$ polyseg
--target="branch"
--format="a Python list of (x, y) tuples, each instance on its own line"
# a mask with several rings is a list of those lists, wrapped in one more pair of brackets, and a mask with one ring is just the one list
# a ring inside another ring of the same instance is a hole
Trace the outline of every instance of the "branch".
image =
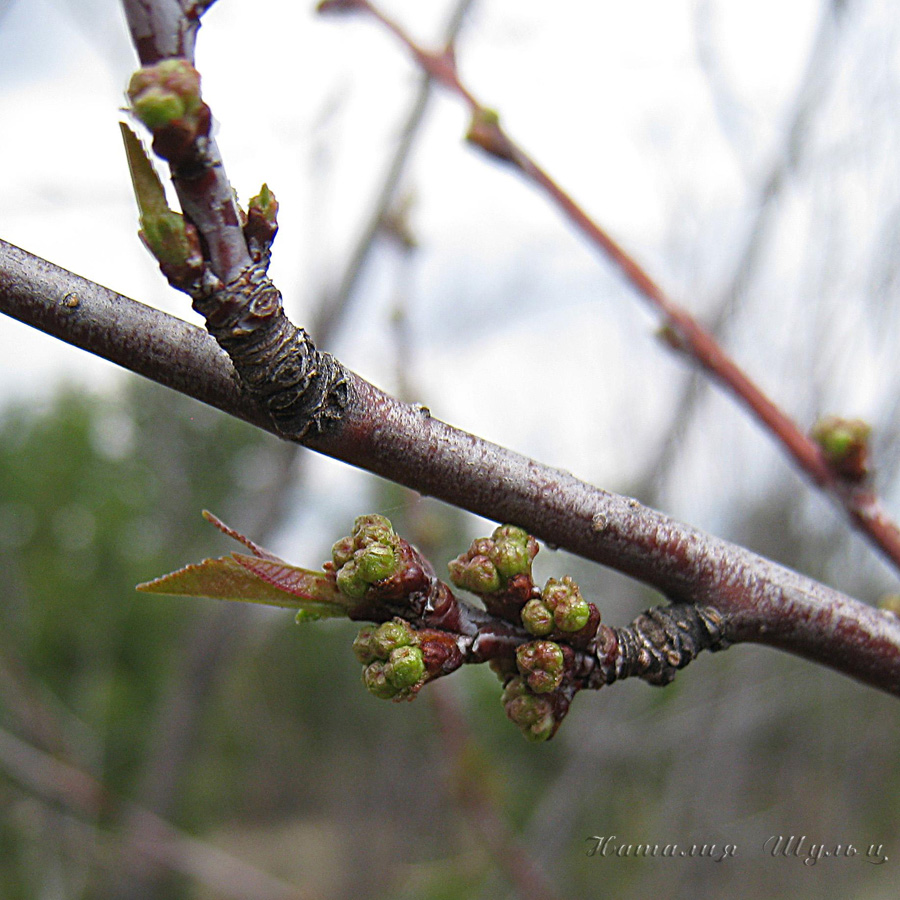
[[(428, 73), (424, 73), (400, 131), (400, 137), (375, 201), (334, 292), (328, 297), (312, 321), (311, 331), (321, 345), (327, 346), (326, 333), (330, 333), (338, 319), (343, 315), (350, 301), (361, 273), (384, 222), (404, 172), (431, 97), (433, 81)], [(444, 28), (441, 40), (446, 47), (454, 47), (469, 10), (475, 0), (457, 0)]]
[(900, 530), (890, 518), (869, 484), (841, 476), (814, 439), (808, 435), (766, 395), (719, 345), (711, 332), (674, 301), (608, 232), (593, 220), (573, 198), (504, 131), (495, 112), (481, 104), (459, 77), (454, 55), (445, 51), (431, 52), (420, 46), (397, 24), (367, 0), (321, 0), (320, 11), (359, 11), (369, 14), (402, 41), (420, 67), (469, 106), (473, 116), (467, 139), (495, 158), (511, 165), (527, 180), (543, 191), (577, 230), (615, 266), (636, 291), (664, 319), (663, 335), (674, 348), (690, 356), (695, 362), (751, 412), (814, 483), (842, 507), (850, 522), (900, 570)]
[(84, 770), (23, 741), (4, 729), (0, 729), (0, 767), (10, 776), (48, 803), (59, 804), (78, 816), (91, 820), (125, 809), (140, 826), (128, 837), (127, 848), (132, 854), (187, 876), (208, 887), (218, 896), (245, 900), (249, 897), (271, 900), (303, 900), (307, 893), (231, 856), (223, 851), (180, 831), (159, 816), (115, 796), (100, 782)]
[[(341, 418), (330, 432), (309, 435), (301, 442), (310, 448), (495, 521), (516, 523), (542, 540), (618, 570), (660, 590), (672, 600), (712, 607), (723, 617), (722, 637), (729, 642), (751, 641), (776, 647), (828, 666), (888, 692), (900, 695), (900, 620), (743, 549), (675, 521), (628, 498), (593, 487), (572, 476), (454, 428), (430, 416), (427, 409), (401, 403), (348, 371), (348, 400)], [(97, 285), (0, 240), (0, 312), (278, 435), (275, 425), (257, 401), (241, 390), (230, 360), (205, 331)]]
[[(755, 274), (777, 220), (780, 198), (803, 160), (803, 149), (821, 106), (835, 68), (833, 64), (839, 39), (847, 32), (842, 27), (847, 6), (839, 1), (824, 5), (815, 39), (793, 101), (790, 117), (774, 159), (756, 185), (750, 206), (754, 211), (746, 230), (745, 241), (722, 288), (718, 289), (708, 330), (720, 340)], [(658, 484), (674, 459), (678, 446), (682, 444), (707, 382), (701, 379), (700, 373), (692, 373), (680, 397), (673, 405), (672, 424), (655, 459), (646, 469), (655, 473)], [(708, 64), (701, 63), (708, 75), (714, 95), (718, 93)], [(706, 54), (699, 50), (701, 61)]]

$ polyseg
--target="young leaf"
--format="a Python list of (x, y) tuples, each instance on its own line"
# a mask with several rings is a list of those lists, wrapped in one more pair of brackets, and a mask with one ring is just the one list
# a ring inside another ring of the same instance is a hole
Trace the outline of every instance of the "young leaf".
[(164, 188), (140, 140), (127, 124), (119, 122), (124, 144), (135, 197), (138, 204), (141, 220), (171, 212), (166, 200)]
[(202, 517), (209, 522), (220, 531), (248, 548), (254, 556), (270, 560), (274, 562), (285, 562), (274, 554), (257, 544), (248, 537), (229, 526), (212, 513), (207, 510), (202, 510)]
[[(205, 560), (136, 586), (141, 592), (257, 603), (298, 610), (298, 619), (312, 619), (347, 616), (347, 610), (334, 583), (323, 574), (296, 568), (285, 563), (275, 564), (256, 558), (237, 554), (233, 556)], [(247, 567), (253, 564), (273, 565), (279, 572), (266, 571), (266, 577), (261, 577)], [(288, 589), (279, 586), (279, 580), (283, 580)]]
[(334, 617), (346, 617), (349, 602), (339, 591), (332, 576), (291, 565), (265, 550), (204, 510), (204, 517), (222, 531), (242, 543), (256, 555), (250, 556), (238, 552), (226, 557), (205, 560), (137, 586), (142, 592), (258, 603), (297, 610), (297, 621)]

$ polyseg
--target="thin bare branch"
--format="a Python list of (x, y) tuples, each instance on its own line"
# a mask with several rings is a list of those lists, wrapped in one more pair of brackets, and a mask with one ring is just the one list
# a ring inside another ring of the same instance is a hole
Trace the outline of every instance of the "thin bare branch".
[[(334, 293), (326, 298), (312, 324), (311, 331), (321, 345), (325, 345), (337, 319), (342, 316), (354, 290), (381, 226), (395, 196), (429, 104), (433, 82), (428, 74), (424, 73), (400, 132), (400, 138), (375, 201)], [(449, 47), (455, 44), (473, 0), (458, 0), (444, 29), (441, 42)]]
[[(843, 35), (847, 3), (825, 0), (817, 33), (795, 95), (789, 121), (778, 151), (757, 186), (755, 198), (751, 203), (753, 214), (747, 228), (745, 242), (724, 285), (719, 292), (708, 328), (711, 333), (720, 339), (756, 273), (770, 235), (778, 219), (779, 201), (792, 175), (801, 164), (805, 145), (834, 73), (834, 62), (840, 39)], [(653, 472), (658, 483), (674, 460), (708, 382), (697, 373), (692, 373), (681, 396), (675, 404), (670, 427), (655, 460), (647, 466), (647, 471)]]
[(200, 18), (205, 10), (212, 6), (215, 0), (122, 0), (128, 25), (133, 37), (142, 65), (151, 65), (163, 59), (178, 57), (193, 61), (196, 38), (200, 25)]
[(431, 52), (418, 45), (402, 28), (367, 0), (323, 0), (319, 9), (366, 12), (396, 36), (425, 71), (468, 105), (474, 117), (469, 139), (494, 157), (512, 165), (529, 181), (544, 192), (578, 231), (614, 265), (642, 298), (662, 317), (670, 345), (687, 355), (745, 407), (771, 434), (812, 481), (842, 507), (852, 524), (900, 570), (900, 530), (890, 518), (870, 486), (853, 485), (841, 478), (828, 463), (816, 442), (770, 399), (719, 345), (711, 333), (665, 292), (636, 260), (604, 229), (587, 214), (582, 207), (503, 130), (495, 113), (483, 105), (460, 79), (454, 57), (443, 51)]
[(132, 820), (141, 824), (130, 836), (128, 848), (148, 861), (185, 875), (209, 887), (220, 897), (230, 897), (236, 900), (306, 900), (307, 894), (204, 842), (186, 835), (155, 814), (118, 799), (90, 774), (23, 741), (4, 729), (0, 729), (0, 764), (7, 774), (47, 802), (61, 805), (79, 816), (92, 820), (122, 808), (128, 809)]

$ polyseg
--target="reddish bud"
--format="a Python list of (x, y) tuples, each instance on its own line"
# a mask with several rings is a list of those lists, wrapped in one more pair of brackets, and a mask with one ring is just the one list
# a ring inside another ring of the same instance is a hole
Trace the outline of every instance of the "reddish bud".
[(834, 415), (819, 419), (811, 431), (811, 436), (820, 447), (828, 463), (837, 474), (851, 481), (862, 481), (869, 473), (869, 440), (872, 427), (862, 419), (847, 420)]

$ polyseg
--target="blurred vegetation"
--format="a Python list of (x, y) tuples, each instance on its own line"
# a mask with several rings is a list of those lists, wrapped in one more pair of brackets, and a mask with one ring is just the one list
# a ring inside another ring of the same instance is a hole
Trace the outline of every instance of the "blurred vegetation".
[[(718, 895), (741, 878), (745, 896), (820, 896), (824, 885), (860, 899), (894, 896), (900, 771), (896, 752), (897, 702), (828, 672), (769, 651), (742, 648), (698, 661), (666, 691), (628, 683), (577, 701), (558, 738), (542, 748), (526, 744), (502, 716), (497, 682), (487, 670), (468, 671), (427, 689), (414, 704), (379, 703), (364, 692), (349, 647), (356, 627), (338, 622), (296, 628), (287, 613), (135, 594), (133, 584), (224, 549), (223, 538), (199, 519), (205, 507), (244, 529), (275, 492), (291, 500), (290, 481), (275, 478), (283, 445), (260, 432), (157, 387), (131, 381), (120, 395), (91, 396), (62, 392), (39, 408), (9, 408), (0, 422), (0, 617), (0, 726), (40, 761), (45, 753), (99, 779), (114, 796), (160, 812), (172, 825), (293, 886), (298, 897), (451, 898), (514, 896), (503, 856), (515, 839), (563, 896)], [(0, 759), (0, 895), (4, 898), (219, 897), (216, 887), (148, 862), (139, 850), (140, 825), (120, 802), (89, 815), (73, 800), (78, 788), (62, 780), (50, 795), (23, 778), (6, 741)], [(371, 509), (387, 512), (440, 566), (472, 538), (472, 523), (452, 510), (373, 479)], [(655, 599), (621, 579), (562, 553), (544, 550), (538, 557), (538, 577), (571, 572), (615, 625)], [(617, 835), (619, 843), (734, 843), (738, 848), (734, 861), (588, 858), (589, 835)], [(772, 834), (807, 835), (807, 841), (883, 843), (890, 862), (878, 867), (859, 859), (821, 860), (814, 866), (764, 855), (762, 843)], [(770, 533), (778, 528), (762, 501), (747, 521)]]

